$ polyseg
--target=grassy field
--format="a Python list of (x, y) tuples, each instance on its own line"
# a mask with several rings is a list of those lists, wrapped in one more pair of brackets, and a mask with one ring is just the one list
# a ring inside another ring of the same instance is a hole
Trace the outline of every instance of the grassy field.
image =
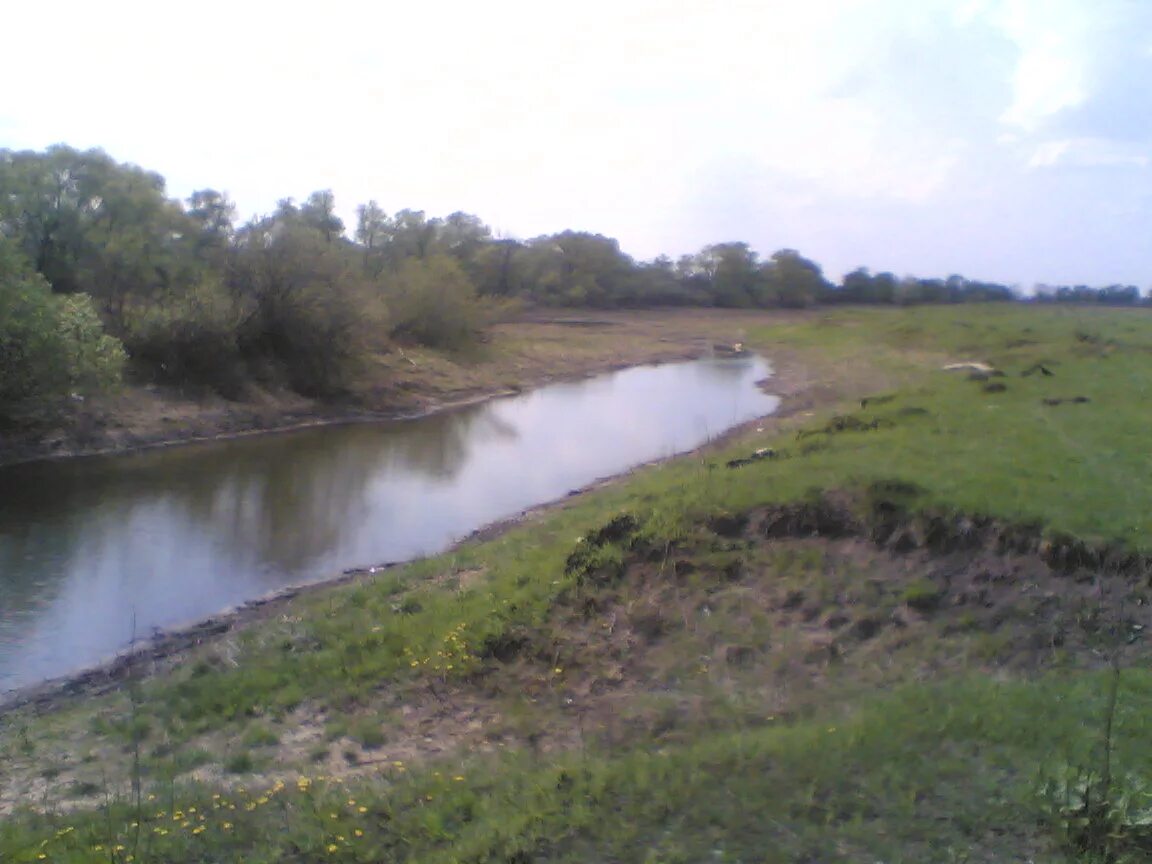
[[(332, 861), (1145, 861), (1152, 855), (1152, 686), (1145, 635), (1152, 626), (1147, 566), (1152, 552), (1152, 457), (1143, 442), (1152, 356), (1152, 320), (1141, 311), (961, 307), (906, 310), (848, 310), (773, 323), (754, 318), (742, 336), (806, 384), (786, 401), (783, 416), (722, 445), (651, 468), (532, 516), (496, 537), (299, 599), (128, 681), (117, 692), (10, 712), (0, 733), (0, 861)], [(957, 362), (987, 363), (996, 373), (942, 369)]]

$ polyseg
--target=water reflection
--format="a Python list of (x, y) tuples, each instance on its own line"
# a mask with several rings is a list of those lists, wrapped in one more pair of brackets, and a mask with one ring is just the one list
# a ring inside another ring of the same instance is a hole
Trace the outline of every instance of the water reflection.
[(762, 360), (748, 359), (704, 361), (634, 369), (582, 382), (555, 385), (523, 395), (413, 421), (318, 428), (287, 434), (0, 470), (0, 690), (90, 665), (152, 629), (193, 619), (284, 585), (320, 578), (349, 567), (433, 552), (481, 525), (637, 463), (687, 449), (737, 423), (773, 410), (777, 401), (752, 385), (770, 371)]

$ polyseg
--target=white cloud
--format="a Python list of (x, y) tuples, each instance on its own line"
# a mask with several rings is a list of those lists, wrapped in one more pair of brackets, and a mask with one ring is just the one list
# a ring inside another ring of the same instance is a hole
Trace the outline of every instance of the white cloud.
[(1081, 138), (1046, 141), (1040, 144), (1029, 162), (1031, 168), (1079, 167), (1130, 167), (1147, 168), (1151, 161), (1147, 147), (1139, 143), (1114, 141), (1102, 138)]
[[(174, 195), (211, 185), (231, 192), (244, 214), (270, 211), (277, 199), (332, 187), (348, 220), (356, 204), (374, 197), (389, 211), (412, 206), (438, 215), (462, 208), (519, 237), (574, 227), (615, 235), (635, 255), (687, 251), (712, 241), (745, 237), (767, 252), (786, 244), (822, 260), (922, 270), (962, 269), (972, 275), (1014, 279), (1034, 265), (1011, 237), (1023, 222), (1004, 224), (994, 216), (1021, 201), (1069, 220), (1087, 218), (1086, 191), (1063, 182), (1064, 172), (1107, 169), (1118, 189), (1098, 186), (1091, 192), (1134, 201), (1141, 188), (1126, 172), (1143, 172), (1138, 134), (1123, 148), (1084, 111), (1111, 87), (1118, 104), (1146, 114), (1137, 89), (1115, 90), (1124, 65), (1100, 71), (1098, 59), (1123, 44), (1133, 56), (1147, 49), (1147, 30), (1127, 25), (1117, 0), (832, 0), (804, 5), (788, 0), (593, 0), (564, 6), (529, 0), (392, 4), (333, 0), (322, 6), (215, 0), (159, 8), (152, 2), (58, 0), (52, 4), (18, 4), (6, 13), (6, 27), (27, 37), (10, 41), (0, 59), (0, 79), (11, 83), (0, 102), (0, 144), (38, 149), (57, 141), (97, 147), (165, 174)], [(1057, 122), (1075, 114), (1084, 128), (1060, 129)]]

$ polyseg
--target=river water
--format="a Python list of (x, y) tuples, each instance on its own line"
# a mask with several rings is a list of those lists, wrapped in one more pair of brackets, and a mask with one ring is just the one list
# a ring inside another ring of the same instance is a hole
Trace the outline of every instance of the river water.
[(754, 385), (771, 371), (761, 358), (741, 357), (638, 367), (582, 381), (550, 385), (531, 392), (413, 420), (335, 426), (126, 454), (0, 468), (0, 692), (89, 667), (156, 629), (186, 623), (285, 586), (319, 580), (349, 568), (435, 553), (479, 527), (640, 463), (690, 449), (736, 425), (773, 411), (779, 401)]

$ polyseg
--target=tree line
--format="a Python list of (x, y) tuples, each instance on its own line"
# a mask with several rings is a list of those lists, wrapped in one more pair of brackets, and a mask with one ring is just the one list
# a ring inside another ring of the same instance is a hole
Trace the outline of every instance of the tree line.
[(343, 224), (330, 191), (316, 191), (301, 202), (284, 198), (273, 213), (239, 223), (235, 204), (220, 190), (200, 189), (183, 201), (168, 197), (163, 176), (111, 158), (103, 152), (58, 145), (41, 152), (0, 150), (0, 418), (68, 394), (79, 394), (117, 380), (125, 370), (137, 380), (209, 388), (226, 396), (240, 396), (249, 382), (270, 383), (320, 397), (342, 392), (365, 359), (397, 339), (450, 348), (464, 345), (510, 304), (613, 308), (674, 305), (800, 308), (820, 303), (946, 303), (1014, 299), (1010, 287), (952, 276), (942, 281), (855, 270), (838, 285), (826, 280), (819, 265), (790, 248), (763, 258), (746, 242), (710, 244), (694, 254), (639, 262), (623, 252), (614, 238), (572, 230), (521, 241), (497, 235), (476, 216), (459, 212), (437, 219), (410, 208), (389, 214), (374, 200), (358, 206), (354, 227)]

